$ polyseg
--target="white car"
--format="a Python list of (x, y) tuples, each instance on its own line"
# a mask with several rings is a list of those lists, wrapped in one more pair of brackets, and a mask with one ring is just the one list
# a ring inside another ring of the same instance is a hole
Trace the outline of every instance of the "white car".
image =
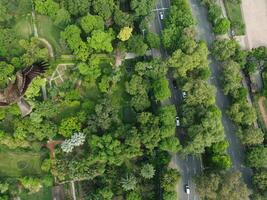
[(161, 12), (159, 14), (160, 19), (163, 20), (164, 18), (164, 14), (165, 13)]
[(185, 193), (189, 195), (190, 193), (190, 189), (188, 185), (185, 185)]
[(185, 99), (187, 95), (185, 91), (183, 91), (182, 94), (183, 99)]
[(180, 120), (178, 116), (176, 118), (176, 126), (179, 127), (180, 125)]

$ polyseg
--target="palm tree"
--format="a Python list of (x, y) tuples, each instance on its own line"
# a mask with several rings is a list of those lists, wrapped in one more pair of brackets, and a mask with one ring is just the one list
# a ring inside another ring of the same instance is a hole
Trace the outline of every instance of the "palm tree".
[(137, 180), (135, 176), (131, 174), (132, 175), (128, 175), (124, 178), (122, 178), (121, 183), (122, 184), (122, 188), (126, 191), (134, 190), (136, 188)]

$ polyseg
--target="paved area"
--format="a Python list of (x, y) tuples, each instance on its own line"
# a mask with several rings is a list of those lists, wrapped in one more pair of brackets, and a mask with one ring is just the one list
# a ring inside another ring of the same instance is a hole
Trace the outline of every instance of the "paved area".
[(247, 49), (248, 48), (249, 49), (261, 46), (267, 46), (267, 1), (265, 0), (242, 0), (242, 5), (241, 7), (243, 14), (246, 26), (246, 35), (248, 43)]

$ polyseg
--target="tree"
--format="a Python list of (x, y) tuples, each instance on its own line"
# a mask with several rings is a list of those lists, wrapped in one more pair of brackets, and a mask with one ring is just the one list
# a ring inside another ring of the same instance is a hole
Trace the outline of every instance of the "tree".
[(108, 20), (111, 16), (114, 10), (114, 7), (115, 5), (113, 0), (94, 0), (92, 4), (94, 12), (98, 14), (100, 16), (105, 20)]
[(0, 31), (0, 56), (3, 57), (7, 57), (16, 56), (20, 54), (22, 49), (18, 44), (18, 38), (15, 31), (12, 29), (5, 28), (1, 28)]
[(232, 164), (231, 159), (229, 155), (213, 155), (211, 158), (211, 166), (212, 164), (213, 168), (223, 170), (229, 169), (230, 168)]
[(253, 183), (256, 187), (257, 188), (261, 190), (262, 191), (266, 191), (267, 189), (267, 170), (265, 169), (261, 169), (257, 170), (255, 173), (254, 171), (253, 178)]
[(203, 174), (197, 177), (196, 180), (197, 191), (201, 199), (217, 200), (218, 199), (240, 200), (247, 199), (249, 195), (248, 189), (246, 185), (242, 182), (241, 178), (241, 174), (238, 172), (229, 172), (225, 173), (215, 173)]
[(248, 128), (243, 130), (242, 130), (240, 134), (241, 140), (243, 144), (248, 145), (253, 145), (262, 144), (264, 140), (264, 133), (260, 130), (262, 129), (251, 127)]
[(215, 34), (224, 34), (228, 33), (228, 32), (230, 29), (230, 21), (226, 18), (221, 18), (217, 20), (216, 20), (213, 30)]
[(41, 14), (46, 15), (47, 15), (53, 18), (56, 17), (57, 13), (58, 12), (60, 8), (59, 4), (55, 2), (52, 0), (44, 0), (46, 1), (40, 0), (36, 0), (34, 1), (35, 5), (35, 10)]
[(159, 48), (160, 46), (160, 39), (159, 35), (156, 34), (151, 32), (148, 32), (146, 36), (146, 41), (150, 48)]
[(3, 4), (5, 3), (3, 2), (4, 3), (0, 2), (0, 22), (4, 22), (7, 21), (12, 18), (12, 17), (8, 11), (7, 7)]
[(164, 138), (160, 143), (160, 149), (166, 151), (170, 152), (175, 153), (179, 152), (182, 148), (182, 147), (180, 143), (179, 139), (174, 136), (166, 138)]
[(261, 146), (257, 146), (255, 147), (251, 147), (246, 155), (246, 164), (250, 167), (258, 168), (261, 167), (267, 167), (267, 147)]
[(231, 60), (227, 61), (223, 64), (222, 72), (222, 76), (221, 78), (223, 85), (223, 90), (225, 95), (232, 94), (238, 89), (241, 87), (241, 82), (242, 78), (240, 72), (240, 68), (239, 64)]
[(8, 82), (8, 78), (10, 78), (13, 73), (14, 69), (14, 66), (3, 61), (0, 61), (0, 75), (1, 73), (0, 80), (0, 85), (1, 87), (5, 87)]
[(179, 172), (175, 169), (167, 169), (167, 170), (163, 175), (162, 184), (161, 184), (163, 189), (166, 191), (174, 191), (175, 189), (175, 187), (178, 182), (180, 178), (180, 176)]
[(85, 135), (82, 133), (74, 133), (71, 137), (71, 139), (68, 139), (64, 141), (61, 145), (61, 148), (63, 152), (68, 153), (72, 152), (73, 148), (79, 146), (83, 145), (83, 144), (85, 141)]
[(97, 30), (104, 31), (104, 22), (102, 17), (97, 15), (92, 15), (88, 14), (88, 15), (81, 18), (80, 24), (85, 33), (87, 33), (87, 34), (92, 32), (93, 30)]
[(152, 86), (155, 97), (157, 101), (161, 101), (169, 98), (170, 96), (171, 98), (171, 92), (169, 88), (169, 84), (168, 80), (164, 77), (163, 77), (159, 79), (154, 81), (153, 86)]
[(54, 24), (60, 26), (64, 26), (70, 23), (71, 21), (71, 17), (69, 13), (66, 9), (62, 8), (58, 10), (56, 15), (53, 20), (54, 20)]
[(7, 192), (9, 188), (9, 184), (8, 183), (4, 183), (0, 182), (0, 194), (3, 194)]
[(129, 27), (125, 27), (121, 29), (117, 37), (122, 41), (126, 41), (131, 37), (133, 28)]
[(129, 51), (130, 51), (137, 54), (138, 56), (142, 56), (145, 55), (148, 47), (144, 42), (142, 38), (142, 36), (138, 35), (133, 35), (128, 41), (128, 47)]
[(113, 51), (112, 42), (113, 38), (114, 40), (114, 35), (112, 29), (109, 29), (109, 32), (105, 32), (100, 30), (96, 30), (92, 31), (91, 35), (92, 36), (87, 38), (89, 46), (95, 50), (96, 52), (100, 52), (105, 51), (109, 53)]
[(146, 179), (150, 179), (154, 177), (155, 173), (155, 171), (153, 165), (149, 164), (144, 164), (146, 165), (143, 165), (141, 169), (141, 173), (142, 177), (144, 177)]
[(133, 11), (134, 9), (135, 14), (137, 17), (140, 16), (144, 16), (148, 15), (148, 14), (153, 8), (153, 6), (155, 1), (153, 0), (132, 0), (130, 6)]
[(41, 86), (44, 86), (46, 82), (46, 80), (41, 78), (42, 77), (38, 77), (36, 78), (32, 81), (25, 94), (26, 97), (30, 99), (40, 95), (40, 92)]
[(77, 117), (70, 117), (62, 119), (59, 127), (59, 134), (63, 135), (65, 137), (70, 137), (72, 133), (77, 131), (78, 133), (81, 129), (81, 123), (78, 119)]
[(211, 22), (212, 21), (213, 24), (215, 24), (215, 23), (222, 15), (222, 10), (220, 6), (218, 5), (216, 4), (218, 3), (212, 3), (209, 5), (208, 12), (208, 18)]
[(78, 16), (82, 16), (86, 14), (88, 11), (90, 4), (91, 1), (89, 0), (64, 0), (64, 6), (70, 13), (72, 15), (76, 17)]
[(131, 174), (132, 175), (128, 175), (124, 178), (122, 178), (121, 182), (123, 190), (128, 191), (135, 190), (137, 182), (136, 178), (135, 176)]
[(28, 177), (24, 177), (19, 179), (24, 188), (28, 189), (30, 193), (35, 193), (39, 191), (42, 187), (41, 180), (37, 178)]
[(237, 102), (233, 104), (232, 104), (227, 112), (227, 113), (234, 122), (239, 124), (246, 125), (252, 125), (256, 120), (256, 112), (254, 108), (247, 102)]
[(133, 16), (126, 12), (124, 12), (117, 7), (116, 7), (114, 11), (114, 20), (115, 24), (119, 26), (120, 28), (125, 27), (131, 27), (133, 22)]
[(127, 192), (126, 199), (127, 200), (142, 200), (141, 196), (138, 192), (132, 191), (128, 193)]
[(212, 47), (212, 53), (215, 57), (216, 59), (220, 61), (224, 61), (226, 60), (235, 54), (235, 51), (237, 47), (237, 44), (235, 40), (223, 39), (221, 40), (215, 40)]
[(163, 195), (163, 200), (176, 200), (177, 198), (177, 192), (175, 191), (171, 191), (165, 192), (164, 190)]

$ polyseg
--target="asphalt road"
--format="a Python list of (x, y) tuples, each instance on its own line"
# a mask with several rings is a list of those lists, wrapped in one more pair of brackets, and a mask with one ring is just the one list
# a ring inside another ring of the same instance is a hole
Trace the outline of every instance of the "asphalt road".
[[(199, 200), (199, 198), (195, 191), (195, 186), (193, 181), (193, 177), (198, 174), (202, 171), (202, 164), (200, 156), (187, 155), (177, 154), (172, 155), (172, 162), (179, 170), (181, 174), (181, 181), (177, 189), (178, 195), (178, 200)], [(164, 12), (165, 17), (169, 9), (161, 9), (164, 8), (170, 8), (170, 0), (158, 0), (156, 8), (161, 10), (154, 11), (155, 15), (155, 19), (150, 24), (150, 30), (156, 33), (160, 34), (160, 33), (164, 27), (162, 20), (160, 18), (160, 12)], [(172, 93), (171, 97), (167, 103), (175, 105), (178, 111), (179, 105), (183, 100), (182, 96), (182, 92), (173, 86), (173, 79), (171, 69), (168, 74), (169, 84)], [(163, 59), (168, 56), (166, 51), (162, 48), (158, 49), (153, 49), (151, 54), (155, 57), (162, 57)], [(189, 195), (186, 194), (184, 187), (188, 183), (191, 191)], [(177, 134), (179, 137), (179, 132), (182, 130), (177, 129)]]
[[(224, 95), (220, 86), (220, 73), (219, 68), (220, 64), (211, 56), (209, 56), (210, 64), (210, 68), (212, 72), (212, 75), (209, 82), (216, 87), (217, 91), (216, 96), (216, 103), (222, 112), (222, 121), (225, 131), (226, 139), (228, 140), (229, 144), (228, 152), (231, 158), (233, 165), (232, 170), (238, 170), (242, 172), (242, 175), (247, 185), (251, 186), (251, 177), (252, 173), (251, 169), (247, 168), (243, 165), (245, 156), (244, 152), (244, 148), (240, 141), (235, 134), (236, 128), (231, 120), (227, 116), (225, 112), (229, 104), (229, 98)], [(191, 7), (194, 15), (197, 20), (198, 39), (206, 41), (209, 48), (210, 48), (213, 41), (214, 41), (215, 37), (213, 33), (211, 25), (207, 18), (207, 12), (205, 8), (201, 5), (199, 0), (190, 0)]]

